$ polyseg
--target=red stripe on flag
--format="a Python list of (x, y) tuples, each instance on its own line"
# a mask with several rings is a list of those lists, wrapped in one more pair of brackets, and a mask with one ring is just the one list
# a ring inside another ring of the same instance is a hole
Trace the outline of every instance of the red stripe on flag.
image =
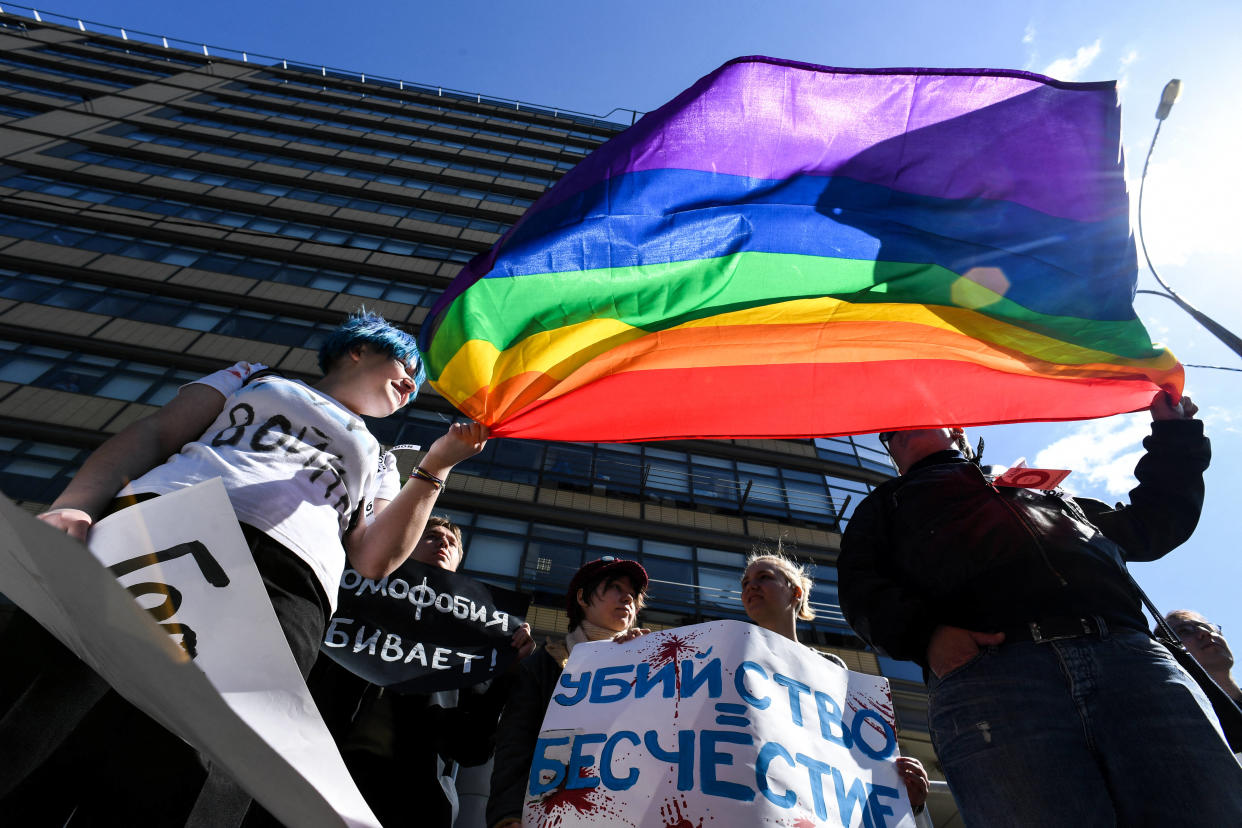
[[(659, 439), (834, 436), (904, 428), (1088, 419), (1146, 408), (1159, 388), (1132, 377), (1059, 379), (1001, 373), (968, 363), (946, 360), (914, 360), (866, 363), (733, 366), (675, 370), (632, 371), (604, 377), (565, 396), (535, 403), (493, 429), (494, 436), (567, 441), (620, 442)], [(946, 400), (938, 410), (928, 410), (926, 400)]]

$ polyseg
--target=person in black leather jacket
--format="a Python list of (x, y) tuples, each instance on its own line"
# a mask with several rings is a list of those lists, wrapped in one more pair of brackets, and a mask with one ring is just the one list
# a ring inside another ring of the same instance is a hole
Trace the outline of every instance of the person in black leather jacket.
[(1128, 507), (1072, 498), (1063, 493), (993, 485), (991, 475), (971, 461), (961, 428), (921, 429), (881, 434), (902, 475), (880, 485), (858, 506), (846, 529), (838, 562), (841, 609), (856, 632), (884, 655), (921, 664), (929, 686), (929, 722), (935, 747), (966, 822), (973, 825), (1173, 824), (1190, 813), (1215, 815), (1200, 824), (1242, 824), (1242, 769), (1233, 761), (1230, 782), (1211, 782), (1229, 755), (1196, 685), (1147, 633), (1139, 602), (1123, 571), (1126, 562), (1156, 560), (1189, 538), (1199, 518), (1210, 449), (1189, 397), (1176, 406), (1162, 391), (1152, 402), (1153, 424)]

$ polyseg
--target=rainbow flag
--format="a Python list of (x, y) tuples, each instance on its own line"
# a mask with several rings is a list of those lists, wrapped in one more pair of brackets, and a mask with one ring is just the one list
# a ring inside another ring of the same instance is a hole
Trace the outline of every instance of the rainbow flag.
[(1159, 387), (1181, 393), (1183, 370), (1169, 351), (1154, 344), (1131, 308), (1137, 275), (1120, 143), (1120, 117), (1114, 83), (1066, 83), (1017, 70), (835, 69), (752, 56), (729, 62), (598, 149), (549, 190), (491, 250), (469, 263), (431, 312), (420, 334), (431, 384), (462, 411), (500, 435), (585, 442), (701, 437), (784, 437), (862, 433), (886, 429), (1097, 417), (1146, 407)]

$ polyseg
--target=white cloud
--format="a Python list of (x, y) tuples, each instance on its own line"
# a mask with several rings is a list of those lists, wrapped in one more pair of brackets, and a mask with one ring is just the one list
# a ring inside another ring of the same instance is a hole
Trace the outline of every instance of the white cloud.
[[(1149, 254), (1156, 265), (1185, 266), (1197, 255), (1227, 255), (1236, 247), (1235, 188), (1242, 183), (1242, 166), (1230, 159), (1235, 153), (1225, 148), (1224, 141), (1217, 137), (1207, 136), (1201, 139), (1196, 137), (1192, 148), (1184, 141), (1164, 147), (1164, 158), (1158, 148), (1151, 163), (1144, 200), (1144, 230)], [(1137, 211), (1137, 199), (1142, 169), (1141, 156), (1129, 171), (1137, 175), (1129, 182), (1133, 209)]]
[(1103, 42), (1098, 37), (1094, 43), (1080, 47), (1072, 58), (1060, 58), (1054, 61), (1043, 70), (1043, 74), (1065, 81), (1076, 81), (1092, 64), (1100, 54)]
[(1196, 416), (1205, 422), (1205, 429), (1209, 434), (1219, 432), (1238, 433), (1239, 429), (1234, 426), (1234, 415), (1231, 409), (1219, 406), (1207, 406)]
[(1129, 86), (1130, 78), (1129, 72), (1131, 67), (1138, 59), (1139, 55), (1136, 49), (1131, 49), (1122, 56), (1119, 62), (1117, 86), (1119, 90), (1124, 90)]
[(1134, 486), (1133, 469), (1143, 454), (1141, 440), (1150, 433), (1150, 416), (1145, 412), (1084, 422), (1073, 426), (1071, 432), (1040, 451), (1031, 465), (1038, 468), (1072, 469), (1073, 473), (1066, 481), (1065, 489), (1078, 493), (1109, 497), (1123, 494)]
[(1022, 41), (1026, 55), (1026, 59), (1024, 67), (1027, 71), (1034, 71), (1038, 64), (1038, 52), (1035, 44), (1037, 33), (1034, 21), (1027, 24), (1024, 30)]

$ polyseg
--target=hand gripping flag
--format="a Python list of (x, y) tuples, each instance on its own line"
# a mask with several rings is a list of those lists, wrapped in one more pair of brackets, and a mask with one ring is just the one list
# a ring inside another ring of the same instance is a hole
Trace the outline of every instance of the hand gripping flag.
[(885, 429), (1090, 418), (1144, 408), (1160, 387), (1180, 394), (1183, 371), (1170, 352), (1154, 344), (1131, 308), (1137, 274), (1120, 143), (1120, 117), (1114, 83), (1066, 83), (1018, 71), (902, 69), (847, 70), (749, 56), (729, 62), (595, 151), (539, 199), (491, 251), (474, 259), (444, 293), (421, 330), (431, 383), (463, 412), (504, 436), (583, 441), (620, 441), (688, 437), (785, 437), (861, 433)]

